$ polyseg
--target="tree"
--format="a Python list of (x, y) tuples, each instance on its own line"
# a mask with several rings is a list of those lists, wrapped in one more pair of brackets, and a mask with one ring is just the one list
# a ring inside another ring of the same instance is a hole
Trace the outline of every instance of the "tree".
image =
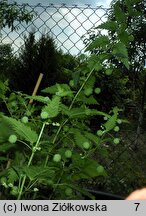
[[(126, 86), (127, 90), (131, 90), (131, 96), (127, 97), (127, 101), (139, 102), (139, 96), (143, 91), (143, 80), (144, 72), (143, 68), (144, 62), (145, 44), (146, 24), (146, 17), (145, 2), (141, 0), (113, 0), (111, 4), (111, 8), (109, 11), (108, 18), (106, 22), (98, 26), (95, 30), (99, 30), (96, 36), (95, 31), (91, 32), (91, 33), (85, 41), (87, 45), (93, 42), (98, 46), (92, 50), (96, 55), (105, 54), (111, 55), (111, 51), (114, 46), (113, 54), (109, 59), (109, 61), (105, 64), (108, 69), (110, 63), (115, 64), (114, 70), (119, 70), (121, 78), (128, 79)], [(111, 44), (111, 49), (105, 51), (104, 45), (109, 39)], [(119, 61), (120, 59), (128, 65), (128, 62), (125, 62), (125, 58), (124, 56), (128, 56), (129, 58), (129, 68), (127, 67)], [(113, 56), (121, 50), (123, 52), (123, 56), (116, 57)], [(108, 32), (108, 39), (106, 34), (102, 33), (103, 28)], [(123, 104), (123, 95), (119, 95), (119, 100), (121, 97), (121, 101)], [(119, 78), (117, 81), (113, 75), (114, 82), (118, 84)], [(104, 83), (104, 79), (102, 79), (102, 85)], [(107, 82), (108, 87), (110, 83)], [(105, 83), (105, 90), (107, 86)], [(114, 87), (111, 89), (114, 90)]]
[[(117, 19), (117, 28), (119, 25), (119, 30), (118, 32), (120, 39), (123, 43), (127, 45), (128, 40), (126, 39), (131, 38), (131, 42), (128, 45), (128, 50), (129, 60), (131, 63), (131, 68), (130, 68), (135, 75), (143, 70), (144, 57), (145, 47), (145, 43), (146, 25), (146, 21), (145, 23), (146, 17), (145, 2), (141, 0), (136, 0), (132, 1), (132, 0), (128, 1), (124, 0), (125, 1), (118, 0), (114, 0), (111, 5), (112, 10), (111, 11), (109, 15), (109, 20), (111, 23), (116, 21)], [(125, 25), (125, 34), (121, 33), (120, 24), (123, 22)], [(111, 40), (115, 41), (114, 35), (114, 31), (110, 31)]]
[[(5, 27), (7, 27), (11, 29), (12, 31), (16, 28), (15, 23), (16, 21), (17, 23), (17, 24), (22, 22), (26, 22), (27, 23), (31, 21), (35, 13), (27, 10), (25, 5), (22, 6), (24, 7), (19, 7), (19, 5), (15, 2), (11, 4), (8, 3), (8, 0), (4, 0), (0, 2), (0, 30)], [(18, 24), (17, 27), (18, 29)]]
[(15, 67), (15, 63), (16, 59), (12, 52), (12, 48), (10, 44), (1, 44), (0, 47), (0, 73), (1, 71), (0, 76), (0, 80), (4, 81), (5, 80), (9, 78), (10, 80), (12, 76), (13, 67), (14, 68)]
[[(8, 0), (4, 0), (0, 2), (0, 38), (1, 36), (1, 30), (6, 27), (11, 29), (12, 32), (16, 27), (18, 30), (19, 26), (18, 24), (22, 22), (26, 22), (26, 23), (30, 22), (35, 14), (36, 13), (28, 11), (24, 5), (21, 7), (15, 2), (11, 4), (8, 3)], [(8, 78), (11, 79), (13, 75), (12, 73), (13, 69), (14, 67), (15, 69), (16, 60), (15, 56), (12, 53), (12, 49), (11, 44), (4, 44), (0, 43), (0, 69), (1, 73), (0, 75), (0, 79), (4, 81), (4, 80)]]
[[(112, 77), (115, 83), (112, 87), (112, 91), (111, 91), (106, 94), (107, 90), (102, 97), (107, 98), (108, 95), (117, 93), (115, 86), (120, 86), (119, 80), (123, 80), (128, 78), (125, 87), (125, 93), (128, 92), (131, 94), (125, 94), (126, 98), (121, 94), (119, 94), (119, 99), (121, 100), (121, 104), (125, 110), (125, 113), (128, 118), (129, 114), (132, 114), (126, 111), (131, 106), (135, 109), (134, 111), (136, 114), (132, 120), (138, 121), (135, 146), (137, 146), (137, 141), (140, 134), (140, 130), (143, 120), (145, 99), (146, 89), (146, 79), (144, 65), (146, 42), (145, 36), (146, 32), (146, 2), (142, 0), (113, 0), (111, 4), (111, 8), (109, 12), (107, 21), (97, 27), (100, 32), (97, 36), (92, 34), (86, 42), (92, 43), (88, 46), (89, 51), (94, 45), (94, 49), (92, 51), (95, 55), (100, 56), (109, 55), (108, 61), (105, 62), (105, 71), (102, 70), (101, 74), (106, 73), (106, 69), (110, 69), (112, 72)], [(101, 78), (102, 76), (99, 75), (100, 81), (105, 87), (105, 89), (109, 89), (111, 82), (105, 83), (105, 79)], [(103, 29), (107, 31), (107, 35), (103, 35), (102, 31)], [(108, 41), (110, 45), (107, 51), (106, 44)], [(118, 72), (120, 77), (116, 80)], [(107, 103), (110, 107), (112, 104)], [(114, 66), (112, 69), (110, 65)], [(125, 98), (125, 101), (122, 99)]]
[(57, 50), (57, 47), (53, 38), (52, 38), (48, 35), (42, 35), (37, 41), (35, 37), (35, 32), (31, 32), (28, 37), (24, 37), (24, 45), (21, 49), (18, 58), (18, 63), (15, 67), (13, 71), (14, 76), (10, 83), (14, 90), (24, 91), (26, 93), (31, 94), (36, 83), (38, 77), (40, 73), (43, 73), (44, 75), (41, 85), (41, 89), (54, 84), (57, 82), (62, 83), (66, 83), (71, 75), (71, 70), (75, 67), (76, 63), (76, 59), (72, 56), (68, 54), (63, 54), (62, 50)]
[[(138, 120), (136, 137), (134, 145), (135, 149), (137, 149), (138, 145), (137, 146), (138, 142), (141, 131), (142, 124), (144, 117), (145, 98), (146, 94), (146, 79), (144, 65), (144, 61), (146, 57), (145, 55), (146, 51), (146, 41), (145, 37), (146, 33), (146, 2), (141, 0), (129, 0), (131, 1), (123, 0), (125, 1), (118, 0), (114, 0), (112, 3), (112, 10), (108, 18), (112, 21), (118, 20), (118, 22), (119, 26), (121, 22), (125, 22), (125, 34), (123, 35), (119, 33), (120, 39), (125, 43), (127, 43), (126, 39), (128, 38), (126, 37), (131, 37), (131, 41), (128, 46), (128, 52), (130, 64), (130, 70), (128, 71), (123, 70), (125, 71), (123, 72), (128, 74), (129, 79), (129, 83), (131, 87), (133, 93), (132, 102), (134, 104), (136, 104), (137, 119)], [(112, 36), (111, 39), (114, 40), (114, 35), (112, 31), (111, 34)]]

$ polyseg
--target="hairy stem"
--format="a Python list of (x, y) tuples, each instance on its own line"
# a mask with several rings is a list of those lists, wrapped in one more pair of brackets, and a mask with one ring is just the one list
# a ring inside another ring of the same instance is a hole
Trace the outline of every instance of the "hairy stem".
[[(36, 151), (34, 151), (34, 147), (36, 150), (39, 146), (40, 140), (42, 136), (46, 123), (43, 123), (43, 125), (40, 132), (38, 139), (35, 146), (33, 147), (31, 155), (28, 162), (27, 166), (28, 168), (31, 164)], [(22, 195), (24, 186), (25, 185), (26, 177), (28, 176), (25, 175), (22, 180), (21, 186), (19, 192), (17, 200), (20, 200)]]
[(94, 67), (90, 72), (82, 85), (76, 94), (72, 102), (71, 103), (70, 108), (69, 106), (69, 110), (73, 107), (74, 103), (78, 96), (81, 91), (90, 77), (92, 74), (94, 70)]
[(59, 184), (63, 175), (64, 171), (64, 166), (65, 164), (63, 162), (63, 168), (58, 180), (57, 179), (57, 184), (56, 182), (54, 189), (53, 187), (53, 192), (51, 194), (49, 198), (50, 201), (51, 199)]
[[(71, 110), (72, 106), (73, 108), (74, 103), (78, 96), (81, 91), (90, 77), (92, 74), (94, 70), (94, 67), (90, 72), (82, 85), (76, 94), (69, 107), (69, 110)], [(55, 143), (60, 132), (62, 128), (68, 121), (68, 119), (67, 119), (63, 122), (62, 123), (58, 129), (57, 134), (56, 132), (55, 136), (53, 140), (53, 145)], [(48, 159), (49, 158), (47, 155), (45, 162), (45, 167), (47, 165)]]
[[(81, 91), (90, 77), (92, 74), (94, 70), (94, 67), (90, 72), (82, 85), (76, 94), (73, 100), (70, 105), (69, 110), (71, 110), (72, 106), (73, 108), (74, 103), (78, 96)], [(60, 131), (65, 124), (67, 123), (68, 119), (64, 121), (60, 126), (54, 138), (53, 142), (54, 144), (56, 140), (58, 135), (60, 132)]]

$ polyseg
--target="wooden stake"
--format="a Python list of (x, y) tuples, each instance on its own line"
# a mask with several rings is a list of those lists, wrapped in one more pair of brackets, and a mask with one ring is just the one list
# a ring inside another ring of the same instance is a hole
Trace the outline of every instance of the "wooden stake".
[[(36, 83), (35, 87), (33, 91), (32, 96), (35, 96), (37, 92), (43, 77), (43, 73), (40, 73), (40, 74)], [(32, 104), (33, 103), (33, 99), (32, 98), (29, 102), (29, 104)]]

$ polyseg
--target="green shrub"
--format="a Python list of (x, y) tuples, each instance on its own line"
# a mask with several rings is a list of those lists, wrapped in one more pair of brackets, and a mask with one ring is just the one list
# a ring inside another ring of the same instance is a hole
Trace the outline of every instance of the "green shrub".
[[(89, 84), (94, 70), (89, 71), (84, 82), (79, 82), (77, 87), (71, 87), (67, 84), (56, 84), (47, 88), (42, 91), (45, 96), (29, 96), (19, 92), (11, 92), (9, 96), (3, 96), (2, 99), (6, 106), (7, 110), (0, 115), (0, 148), (2, 157), (0, 159), (2, 163), (1, 169), (2, 177), (6, 177), (6, 183), (2, 181), (3, 191), (7, 198), (27, 199), (30, 198), (40, 198), (42, 192), (44, 187), (51, 192), (49, 197), (55, 199), (59, 199), (60, 194), (65, 199), (67, 193), (69, 198), (73, 198), (78, 190), (82, 198), (86, 193), (91, 199), (92, 196), (78, 186), (78, 182), (84, 179), (107, 175), (106, 171), (98, 160), (93, 159), (94, 152), (101, 148), (101, 144), (106, 142), (107, 137), (109, 142), (113, 145), (113, 137), (109, 136), (116, 126), (116, 122), (119, 117), (119, 110), (116, 106), (110, 115), (88, 107), (88, 102), (97, 102), (92, 95), (88, 96), (84, 94), (85, 86)], [(107, 118), (106, 122), (102, 125), (103, 131), (102, 136), (95, 135), (90, 128), (90, 117), (99, 115)], [(28, 105), (31, 98), (34, 101), (32, 105)], [(3, 174), (3, 166), (8, 166)], [(10, 158), (5, 158), (8, 153)], [(13, 185), (10, 191), (10, 185)], [(37, 193), (34, 188), (38, 189)], [(45, 195), (46, 199), (50, 198)], [(10, 113), (6, 115), (7, 111)]]

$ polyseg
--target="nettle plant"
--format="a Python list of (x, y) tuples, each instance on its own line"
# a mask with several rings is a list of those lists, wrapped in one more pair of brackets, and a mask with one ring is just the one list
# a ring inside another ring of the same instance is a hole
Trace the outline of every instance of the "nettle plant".
[[(85, 195), (94, 198), (78, 186), (78, 181), (82, 179), (94, 177), (107, 174), (104, 168), (97, 160), (92, 159), (94, 152), (98, 150), (103, 143), (110, 142), (115, 144), (119, 144), (119, 139), (109, 135), (111, 130), (119, 131), (119, 127), (115, 125), (122, 122), (118, 117), (118, 108), (114, 108), (111, 115), (88, 108), (88, 105), (96, 102), (91, 93), (89, 94), (87, 86), (91, 79), (88, 74), (84, 82), (79, 82), (80, 86), (78, 91), (66, 84), (57, 84), (51, 87), (46, 88), (43, 92), (52, 96), (51, 97), (43, 96), (27, 96), (18, 92), (11, 93), (9, 97), (2, 96), (7, 108), (9, 114), (0, 113), (0, 129), (1, 173), (1, 184), (3, 193), (9, 198), (26, 199), (36, 198), (54, 199), (77, 198), (77, 191), (79, 192), (78, 197)], [(89, 126), (89, 118), (94, 115), (103, 115), (106, 122), (97, 132), (97, 134), (93, 134)], [(29, 99), (32, 99), (37, 102), (32, 105), (28, 105)]]
[[(1, 184), (3, 193), (9, 198), (26, 199), (36, 198), (54, 199), (77, 198), (77, 190), (79, 192), (78, 196), (87, 195), (91, 198), (94, 198), (78, 186), (78, 182), (82, 179), (95, 177), (107, 174), (103, 166), (98, 161), (93, 159), (94, 152), (98, 150), (104, 142), (119, 144), (119, 138), (115, 138), (109, 133), (113, 130), (118, 131), (119, 127), (115, 125), (122, 123), (118, 116), (118, 108), (114, 108), (111, 115), (89, 108), (89, 104), (97, 104), (91, 92), (89, 93), (90, 88), (97, 93), (100, 93), (91, 85), (93, 77), (87, 73), (86, 79), (85, 75), (80, 77), (86, 80), (78, 82), (79, 90), (77, 91), (74, 86), (71, 87), (66, 84), (57, 84), (51, 87), (46, 88), (43, 92), (53, 96), (27, 96), (19, 92), (11, 93), (9, 97), (3, 96), (3, 100), (7, 106), (8, 114), (1, 113), (0, 118), (0, 129), (1, 173)], [(90, 128), (90, 116), (103, 115), (105, 122), (97, 132), (97, 134), (93, 134)], [(34, 99), (34, 105), (28, 105), (29, 99)]]
[[(95, 159), (94, 153), (101, 149), (106, 143), (105, 148), (109, 145), (119, 145), (120, 139), (114, 134), (119, 132), (119, 126), (122, 122), (119, 116), (120, 110), (115, 106), (108, 114), (93, 108), (98, 103), (98, 99), (95, 99), (94, 95), (98, 95), (102, 90), (95, 85), (99, 73), (103, 71), (109, 76), (116, 65), (112, 64), (111, 59), (115, 58), (129, 68), (127, 49), (125, 44), (119, 40), (117, 33), (117, 42), (111, 45), (108, 35), (102, 35), (97, 38), (87, 47), (87, 51), (91, 51), (98, 48), (102, 51), (97, 55), (93, 53), (89, 57), (81, 56), (81, 63), (78, 67), (73, 75), (73, 79), (67, 84), (56, 84), (41, 91), (43, 95), (33, 96), (29, 96), (19, 92), (10, 92), (6, 84), (0, 83), (1, 95), (0, 93), (1, 103), (4, 111), (0, 113), (0, 153), (1, 167), (0, 178), (1, 190), (3, 198), (16, 199), (83, 199), (87, 197), (94, 199), (93, 195), (86, 190), (79, 186), (82, 179), (90, 179), (95, 177), (108, 175), (108, 173), (98, 159)], [(96, 116), (98, 121), (98, 116), (103, 116), (105, 122), (99, 128), (95, 134), (90, 127), (90, 118)], [(108, 22), (99, 27), (104, 28), (110, 25)], [(28, 102), (33, 99), (32, 105)]]

